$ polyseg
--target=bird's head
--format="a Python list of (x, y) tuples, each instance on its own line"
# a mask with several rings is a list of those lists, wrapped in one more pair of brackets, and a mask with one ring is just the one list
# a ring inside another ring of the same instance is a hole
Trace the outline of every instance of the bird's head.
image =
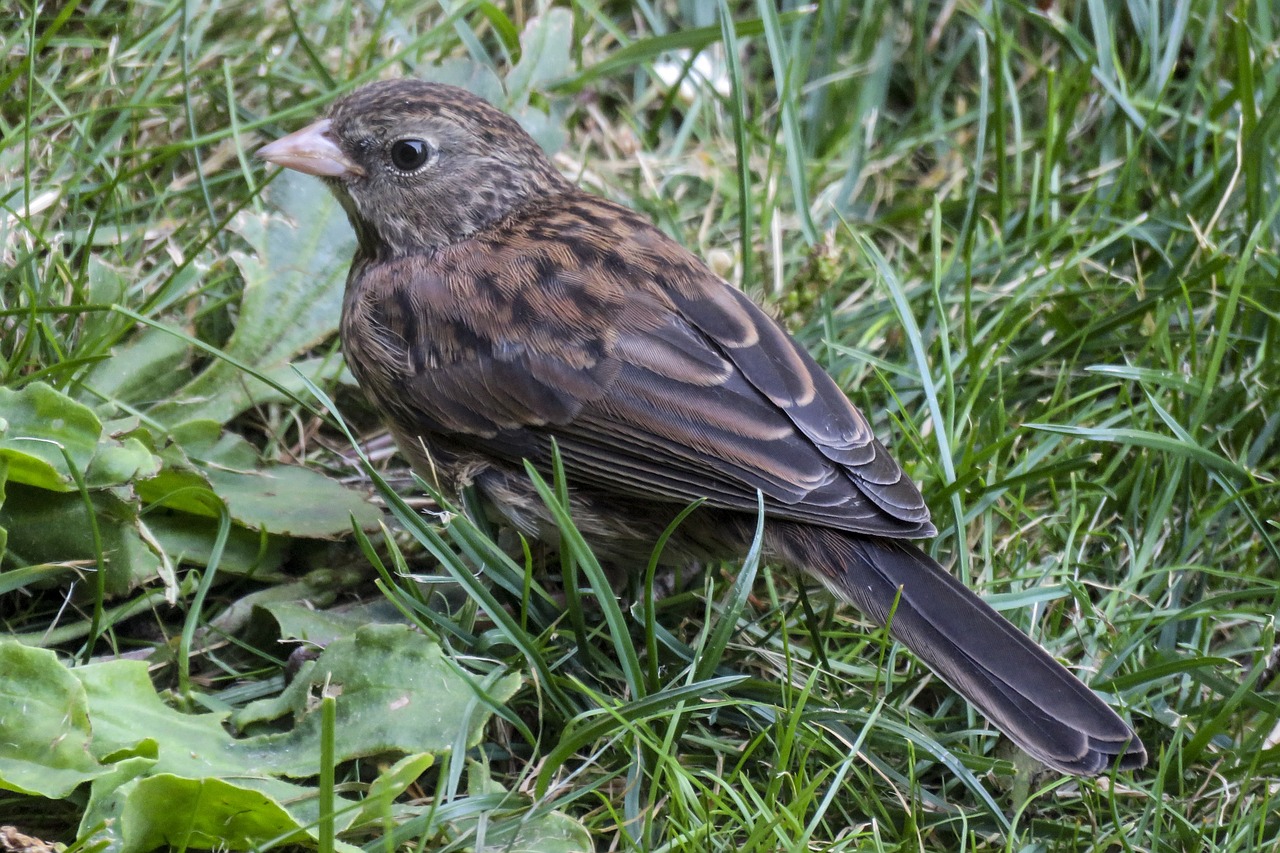
[(327, 117), (257, 150), (258, 158), (325, 179), (346, 210), (359, 239), (361, 254), (382, 258), (427, 252), (462, 241), (527, 205), (567, 189), (570, 185), (554, 168), (537, 144), (513, 119), (475, 95), (457, 87), (409, 79), (368, 84), (335, 103)]

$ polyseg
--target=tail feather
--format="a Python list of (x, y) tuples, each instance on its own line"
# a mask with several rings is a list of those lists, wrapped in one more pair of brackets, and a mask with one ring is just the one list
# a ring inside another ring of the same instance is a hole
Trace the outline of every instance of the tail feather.
[(1146, 751), (1135, 733), (1112, 709), (1040, 647), (925, 554), (911, 545), (893, 540), (860, 537), (825, 528), (775, 522), (770, 533), (770, 546), (785, 560), (807, 570), (880, 624), (888, 623), (892, 634), (1025, 751), (1060, 772), (1090, 776), (1111, 768), (1132, 769), (1145, 765)]

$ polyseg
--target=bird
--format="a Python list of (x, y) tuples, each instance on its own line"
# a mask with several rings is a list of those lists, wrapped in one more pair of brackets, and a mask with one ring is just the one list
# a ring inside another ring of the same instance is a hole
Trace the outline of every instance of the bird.
[(669, 540), (663, 557), (685, 562), (742, 557), (753, 543), (760, 500), (764, 501), (763, 552), (773, 564), (809, 574), (891, 634), (1031, 757), (1062, 773), (1083, 776), (1144, 766), (1147, 752), (1132, 728), (1079, 679), (912, 542), (937, 535), (923, 496), (830, 375), (765, 311), (639, 212), (586, 191), (564, 176), (514, 119), (466, 89), (410, 78), (368, 83), (337, 100), (324, 117), (257, 150), (259, 159), (323, 179), (344, 209), (357, 237), (343, 302), (340, 335), (346, 362), (415, 470), (449, 496), (472, 487), (488, 513), (532, 538), (558, 543), (559, 529), (524, 467), (550, 472), (559, 453), (574, 522), (604, 560), (641, 566), (671, 519), (694, 502), (701, 502)]

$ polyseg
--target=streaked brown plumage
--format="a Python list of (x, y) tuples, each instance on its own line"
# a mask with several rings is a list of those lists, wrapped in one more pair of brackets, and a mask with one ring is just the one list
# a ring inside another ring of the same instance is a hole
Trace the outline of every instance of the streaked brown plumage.
[(336, 104), (329, 117), (261, 149), (259, 157), (324, 178), (345, 207), (359, 238), (343, 312), (342, 335), (347, 361), (419, 471), (451, 492), (472, 484), (494, 509), (523, 532), (555, 540), (559, 535), (522, 469), (522, 459), (547, 468), (553, 438), (561, 448), (577, 523), (603, 553), (621, 561), (646, 554), (670, 519), (694, 498), (707, 501), (680, 529), (668, 552), (685, 559), (742, 554), (751, 542), (759, 489), (766, 504), (765, 547), (773, 560), (809, 572), (882, 625), (891, 616), (890, 631), (1032, 756), (1066, 773), (1084, 774), (1143, 765), (1146, 751), (1128, 726), (1071, 674), (907, 540), (935, 534), (922, 498), (830, 377), (766, 314), (637, 213), (574, 188), (512, 119), (461, 89), (410, 79), (366, 86)]

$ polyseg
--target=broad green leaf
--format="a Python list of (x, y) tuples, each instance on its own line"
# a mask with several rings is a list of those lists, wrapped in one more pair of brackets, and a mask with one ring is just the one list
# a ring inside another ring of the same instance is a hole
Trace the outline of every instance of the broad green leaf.
[(0, 640), (0, 788), (54, 799), (66, 797), (78, 786), (109, 771), (90, 754), (91, 729), (85, 693), (79, 682), (59, 661), (53, 652), (29, 647), (7, 640)]
[[(491, 710), (477, 694), (480, 678), (467, 678), (445, 658), (439, 644), (402, 625), (370, 625), (329, 645), (316, 661), (303, 668), (279, 698), (252, 703), (233, 718), (237, 726), (292, 715), (296, 722), (291, 732), (249, 738), (243, 745), (255, 755), (276, 755), (276, 772), (297, 777), (315, 773), (314, 755), (318, 753), (320, 719), (311, 698), (326, 685), (339, 692), (336, 754), (339, 760), (388, 753), (444, 752), (455, 746), (460, 726), (467, 726), (467, 745), (476, 744)], [(504, 702), (520, 687), (519, 675), (502, 676), (484, 688), (491, 702)]]
[(547, 153), (553, 153), (563, 148), (567, 137), (564, 127), (562, 110), (554, 110), (549, 114), (536, 106), (526, 105), (519, 107), (512, 107), (508, 111)]
[[(271, 634), (268, 643), (280, 638), (307, 640), (322, 648), (338, 637), (353, 633), (359, 626), (375, 620), (368, 618), (356, 624), (355, 619), (362, 615), (367, 615), (372, 605), (360, 606), (351, 624), (342, 623), (343, 630), (313, 634), (309, 636), (274, 630), (263, 617), (263, 611), (272, 612), (275, 607), (286, 607), (314, 615), (319, 623), (305, 622), (303, 624), (332, 624), (324, 618), (332, 602), (358, 584), (366, 576), (355, 570), (344, 571), (325, 569), (316, 569), (299, 579), (290, 582), (285, 579), (243, 596), (233, 602), (212, 621), (211, 627), (222, 634), (244, 635), (245, 631), (262, 628), (262, 634)], [(383, 604), (387, 609), (395, 610), (390, 604)], [(386, 602), (383, 597), (376, 602)], [(299, 622), (307, 618), (301, 615)]]
[(302, 641), (325, 647), (342, 637), (354, 634), (360, 627), (370, 624), (402, 624), (405, 618), (387, 598), (381, 597), (340, 609), (317, 609), (313, 601), (295, 596), (286, 601), (282, 598), (258, 603), (259, 607), (273, 618), (279, 627), (279, 637)]
[(182, 384), (191, 378), (189, 364), (192, 348), (189, 342), (163, 329), (144, 327), (126, 343), (114, 349), (112, 356), (93, 365), (79, 382), (78, 399), (96, 407), (103, 399), (143, 408), (170, 398)]
[[(212, 547), (217, 534), (217, 522), (205, 517), (181, 513), (160, 511), (147, 513), (145, 519), (148, 529), (172, 561), (207, 566), (212, 555)], [(286, 539), (232, 525), (221, 555), (218, 572), (252, 576), (256, 580), (265, 582), (285, 579), (280, 572), (289, 545)]]
[(171, 774), (149, 775), (132, 784), (119, 812), (121, 847), (123, 852), (152, 850), (159, 847), (174, 849), (250, 849), (270, 839), (294, 844), (308, 841), (308, 832), (298, 823), (298, 818), (267, 793), (217, 778), (189, 778)]
[(107, 305), (123, 300), (127, 289), (128, 280), (121, 270), (104, 262), (98, 254), (91, 254), (88, 259), (87, 268), (87, 302), (103, 305)]
[(127, 805), (128, 795), (136, 784), (136, 780), (146, 775), (156, 762), (154, 755), (135, 755), (114, 756), (108, 772), (97, 779), (90, 786), (88, 799), (79, 829), (79, 835), (83, 837), (91, 833), (93, 842), (101, 846), (100, 853), (120, 853), (125, 847), (119, 816)]
[(491, 678), (485, 695), (474, 689), (483, 679), (466, 675), (444, 657), (438, 644), (404, 626), (368, 626), (335, 643), (310, 666), (319, 683), (300, 675), (289, 703), (280, 703), (281, 713), (296, 715), (292, 733), (236, 739), (226, 730), (226, 713), (185, 713), (166, 704), (154, 690), (144, 661), (114, 660), (67, 670), (52, 653), (0, 641), (0, 787), (50, 797), (66, 797), (84, 781), (92, 784), (80, 831), (112, 853), (139, 853), (158, 847), (247, 849), (283, 839), (298, 842), (313, 840), (318, 813), (315, 791), (282, 778), (315, 775), (320, 761), (318, 721), (309, 706), (309, 692), (326, 682), (337, 691), (339, 761), (397, 753), (403, 757), (373, 784), (363, 803), (339, 797), (337, 828), (342, 832), (356, 820), (381, 821), (396, 798), (435, 760), (430, 755), (454, 748), (461, 730), (474, 745), (491, 713), (485, 702), (505, 702), (520, 685), (519, 675)]
[(203, 471), (182, 457), (181, 451), (171, 447), (161, 452), (167, 464), (156, 476), (137, 484), (136, 493), (145, 504), (161, 506), (165, 509), (205, 517), (216, 517), (219, 513), (219, 501)]
[(0, 417), (8, 426), (0, 438), (0, 454), (9, 461), (9, 477), (12, 481), (57, 491), (70, 491), (76, 489), (63, 449), (81, 474), (87, 469), (97, 451), (102, 434), (101, 423), (91, 410), (44, 383), (36, 382), (17, 390), (0, 388)]
[[(80, 492), (62, 493), (29, 486), (11, 486), (9, 498), (0, 510), (0, 526), (8, 531), (6, 559), (8, 563), (26, 566), (50, 563), (79, 564), (86, 570), (96, 570), (98, 552), (87, 508)], [(106, 587), (110, 595), (121, 595), (156, 578), (161, 568), (161, 561), (140, 532), (136, 506), (108, 490), (96, 490), (90, 494), (107, 572)]]
[(145, 444), (135, 437), (128, 437), (123, 440), (105, 439), (99, 443), (98, 450), (85, 473), (86, 483), (91, 488), (117, 485), (154, 477), (160, 469), (160, 460), (152, 454)]
[(474, 796), (484, 794), (507, 794), (507, 789), (492, 778), (488, 765), (484, 762), (473, 760), (467, 760), (467, 791)]
[[(221, 820), (226, 822), (258, 820), (270, 822), (284, 809), (292, 819), (294, 831), (310, 825), (317, 813), (313, 791), (275, 777), (269, 757), (242, 754), (224, 727), (225, 713), (185, 714), (165, 704), (156, 693), (143, 661), (116, 660), (80, 667), (71, 672), (84, 686), (92, 729), (91, 754), (97, 758), (127, 764), (127, 772), (96, 780), (81, 828), (84, 832), (105, 821), (107, 828), (105, 839), (118, 851), (151, 850), (150, 839), (167, 825), (165, 814), (183, 816), (185, 825)], [(160, 796), (179, 796), (180, 785), (147, 782), (157, 776), (200, 782), (220, 779), (240, 793), (233, 797), (220, 788), (221, 797), (205, 801), (198, 813), (173, 811)], [(125, 815), (146, 834), (138, 839), (130, 835)], [(244, 815), (246, 803), (254, 803), (266, 814)], [(155, 810), (154, 822), (140, 821), (139, 814)]]
[(224, 431), (220, 422), (206, 419), (201, 419), (186, 422), (173, 428), (169, 434), (190, 459), (213, 464), (228, 470), (253, 471), (260, 457), (254, 447), (241, 436)]
[(215, 381), (201, 379), (211, 370), (227, 363), (220, 361), (211, 366), (187, 387), (173, 393), (172, 399), (148, 411), (149, 416), (166, 424), (179, 423), (190, 418), (229, 421), (250, 408), (267, 403), (284, 402), (306, 395), (308, 383), (326, 385), (336, 380), (351, 384), (355, 384), (341, 358), (334, 355), (329, 357), (311, 358), (254, 369), (262, 378), (227, 365), (226, 370), (220, 370), (214, 377), (224, 384), (213, 392), (205, 395), (199, 383)]
[[(288, 362), (332, 338), (338, 329), (346, 277), (354, 247), (354, 237), (343, 213), (321, 182), (287, 169), (274, 180), (266, 197), (280, 212), (263, 216), (244, 214), (231, 226), (250, 247), (246, 252), (231, 255), (245, 280), (235, 330), (223, 349), (226, 355), (258, 372), (300, 387)], [(256, 402), (281, 399), (279, 392), (226, 361), (218, 359), (178, 392), (176, 402), (156, 407), (150, 414), (168, 424), (206, 417), (223, 424)], [(342, 361), (336, 358), (308, 363), (310, 379), (336, 376)]]
[(14, 481), (54, 491), (71, 491), (77, 488), (67, 458), (90, 487), (114, 486), (155, 475), (160, 464), (142, 442), (133, 437), (122, 441), (105, 434), (101, 423), (92, 410), (46, 384), (35, 382), (16, 391), (0, 387), (0, 417), (7, 427), (0, 436), (0, 455), (9, 461), (9, 477)]
[(151, 682), (145, 661), (112, 660), (76, 668), (70, 672), (82, 683), (89, 702), (89, 712), (93, 735), (91, 747), (94, 757), (119, 757), (151, 753), (156, 757), (155, 773), (175, 773), (190, 778), (244, 774), (270, 775), (270, 763), (259, 760), (248, 762), (234, 753), (234, 740), (223, 727), (227, 713), (184, 714), (163, 702)]
[(406, 756), (384, 771), (379, 776), (370, 786), (361, 804), (361, 813), (356, 822), (374, 824), (381, 822), (392, 807), (393, 801), (434, 764), (434, 757), (430, 752)]
[(288, 465), (280, 465), (253, 472), (237, 472), (211, 468), (206, 473), (212, 488), (225, 501), (234, 521), (246, 527), (265, 530), (272, 534), (297, 537), (322, 538), (346, 535), (350, 530), (352, 517), (364, 529), (375, 529), (381, 518), (380, 512), (361, 495), (311, 469)]
[(530, 94), (544, 90), (570, 73), (573, 26), (573, 16), (566, 8), (554, 7), (529, 19), (520, 37), (521, 51), (520, 59), (502, 82), (490, 66), (468, 58), (454, 58), (424, 70), (423, 76), (433, 81), (459, 86), (484, 98), (515, 118), (546, 152), (553, 153), (564, 147), (566, 137), (564, 114), (567, 108), (567, 99), (559, 98), (552, 100), (550, 114), (544, 109), (530, 104)]
[(511, 96), (527, 100), (528, 94), (564, 77), (571, 69), (572, 57), (573, 15), (569, 9), (553, 7), (529, 19), (521, 36), (521, 58), (507, 76), (507, 90)]
[(521, 59), (506, 77), (507, 97), (503, 108), (519, 121), (525, 130), (550, 154), (564, 147), (567, 138), (563, 110), (552, 105), (550, 113), (530, 103), (530, 95), (547, 87), (550, 83), (567, 75), (571, 69), (573, 15), (568, 9), (553, 7), (529, 20), (521, 37)]
[(224, 432), (215, 421), (199, 420), (176, 426), (170, 432), (176, 443), (162, 452), (167, 467), (156, 476), (138, 484), (138, 494), (145, 501), (199, 516), (214, 517), (220, 513), (219, 501), (211, 499), (211, 493), (225, 503), (233, 521), (246, 528), (275, 535), (315, 538), (337, 537), (349, 533), (352, 516), (364, 528), (375, 528), (382, 514), (360, 494), (313, 470), (291, 465), (258, 466), (258, 452), (241, 436)]
[(423, 77), (435, 82), (458, 86), (471, 92), (492, 103), (502, 103), (506, 97), (501, 79), (496, 75), (491, 67), (468, 58), (456, 57), (446, 60), (438, 65), (423, 70)]

